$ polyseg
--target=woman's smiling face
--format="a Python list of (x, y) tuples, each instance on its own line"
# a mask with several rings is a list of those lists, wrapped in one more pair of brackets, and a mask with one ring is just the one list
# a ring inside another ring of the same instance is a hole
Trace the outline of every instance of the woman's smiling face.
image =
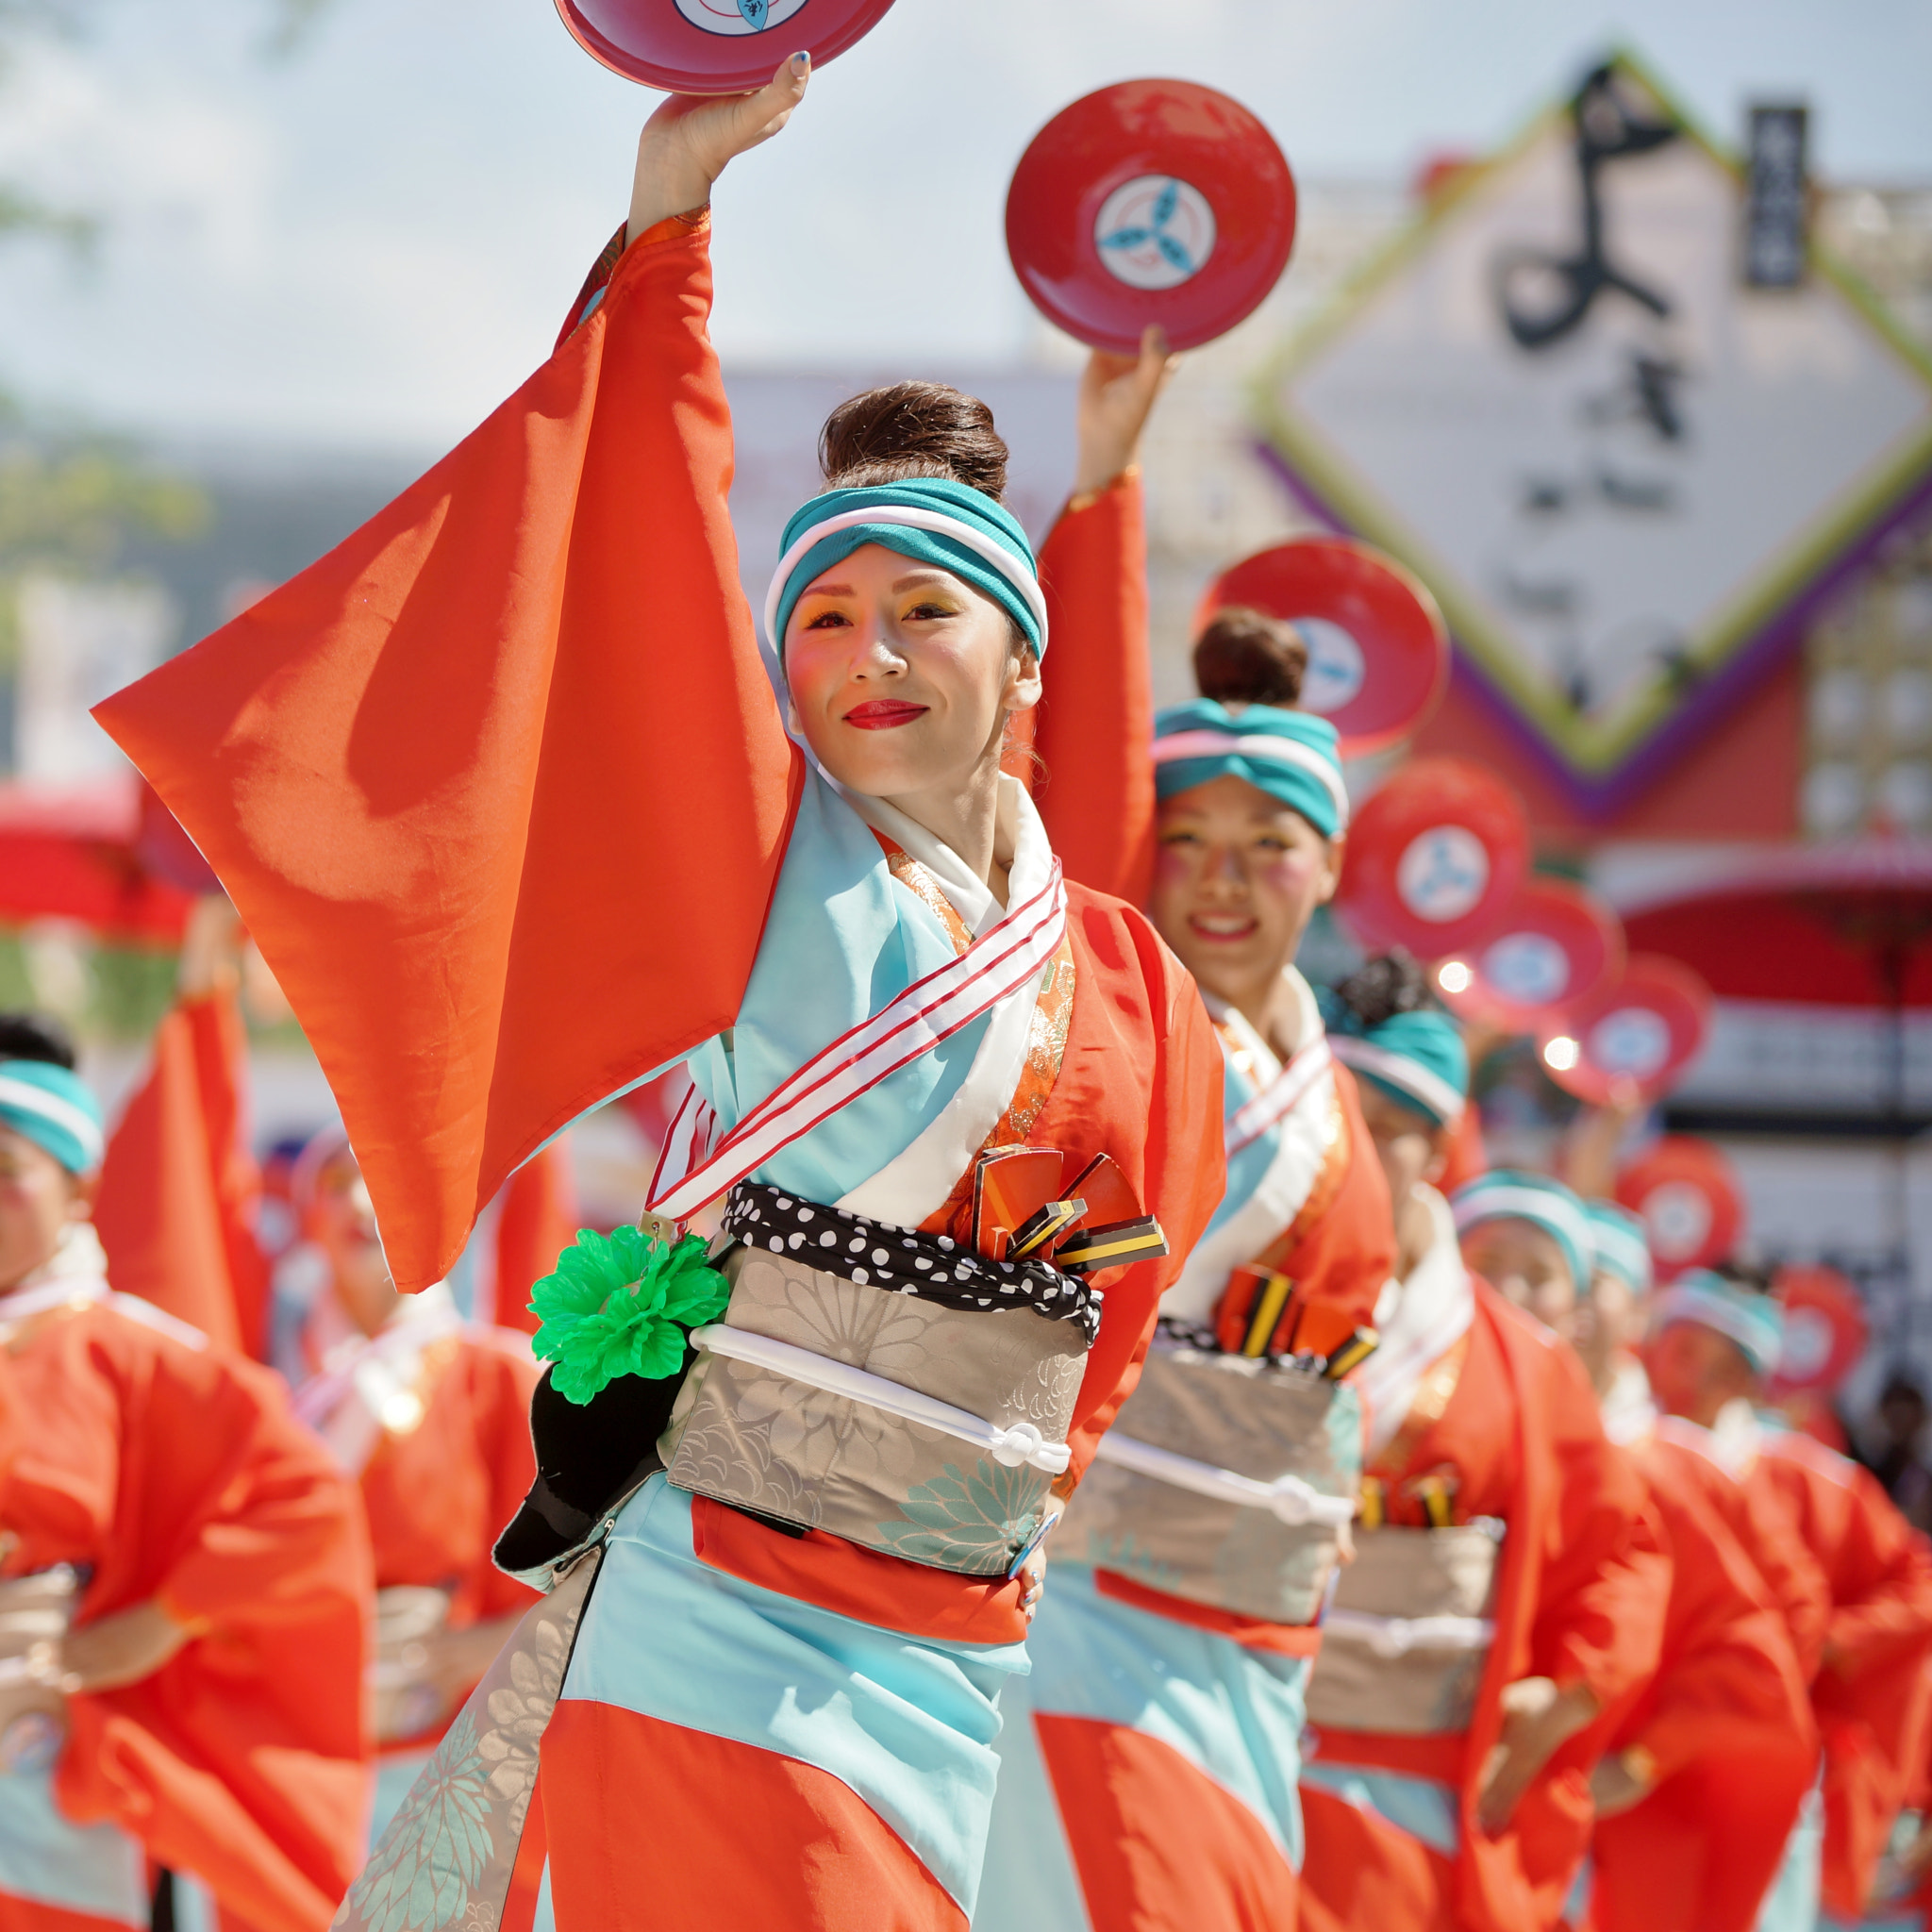
[(1240, 777), (1225, 774), (1170, 797), (1158, 807), (1157, 860), (1150, 910), (1158, 932), (1203, 988), (1251, 1014), (1265, 1008), (1281, 973), (1292, 960), (1314, 908), (1331, 898), (1339, 879), (1341, 841), (1325, 839), (1300, 814)]
[(1041, 690), (1037, 658), (1030, 648), (1015, 648), (1013, 624), (1000, 606), (950, 572), (870, 543), (829, 567), (802, 592), (786, 625), (784, 668), (794, 718), (808, 744), (832, 776), (858, 793), (891, 799), (961, 784), (989, 758), (997, 761), (1007, 714), (1037, 704)]

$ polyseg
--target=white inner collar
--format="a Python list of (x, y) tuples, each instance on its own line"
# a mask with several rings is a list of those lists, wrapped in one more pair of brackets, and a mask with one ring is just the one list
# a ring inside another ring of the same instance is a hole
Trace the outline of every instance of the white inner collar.
[(1046, 886), (1054, 858), (1044, 827), (1028, 793), (1016, 778), (1002, 773), (997, 785), (995, 856), (1008, 856), (1008, 891), (1005, 906), (949, 844), (882, 798), (858, 793), (831, 780), (836, 789), (866, 824), (888, 837), (930, 872), (974, 938), (997, 923), (1010, 906), (1022, 903)]

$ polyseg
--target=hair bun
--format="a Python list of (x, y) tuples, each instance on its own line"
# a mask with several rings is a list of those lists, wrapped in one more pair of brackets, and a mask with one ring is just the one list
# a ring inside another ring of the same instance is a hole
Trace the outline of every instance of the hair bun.
[(1246, 607), (1226, 607), (1216, 612), (1197, 640), (1192, 652), (1196, 686), (1203, 697), (1224, 704), (1259, 704), (1292, 708), (1299, 699), (1308, 658), (1307, 645), (1291, 624)]
[(945, 384), (926, 381), (907, 381), (857, 394), (837, 407), (825, 422), (820, 440), (820, 462), (827, 488), (869, 487), (918, 478), (958, 481), (1001, 502), (1006, 485), (1009, 449), (995, 428), (992, 413), (985, 403)]
[(1425, 973), (1416, 959), (1404, 949), (1398, 948), (1372, 958), (1334, 988), (1335, 994), (1367, 1029), (1382, 1025), (1397, 1014), (1427, 1009), (1436, 1006)]

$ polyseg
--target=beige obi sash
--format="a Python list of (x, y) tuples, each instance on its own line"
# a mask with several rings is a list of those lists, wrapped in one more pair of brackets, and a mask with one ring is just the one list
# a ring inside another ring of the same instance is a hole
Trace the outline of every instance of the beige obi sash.
[(393, 1586), (375, 1592), (375, 1655), (370, 1667), (377, 1743), (389, 1744), (419, 1736), (440, 1723), (451, 1700), (444, 1674), (439, 1669), (451, 1605), (450, 1592), (434, 1587)]
[(65, 1703), (60, 1689), (60, 1646), (73, 1619), (80, 1592), (80, 1576), (71, 1566), (61, 1565), (0, 1584), (0, 1774), (44, 1770), (56, 1760), (66, 1735)]
[(1162, 1332), (1150, 1349), (1138, 1388), (1107, 1436), (1053, 1540), (1054, 1553), (1113, 1571), (1158, 1591), (1228, 1611), (1287, 1624), (1312, 1623), (1336, 1567), (1341, 1529), (1353, 1514), (1358, 1462), (1359, 1416), (1353, 1392), (1291, 1361), (1248, 1358), (1200, 1348)]
[(1355, 1560), (1342, 1570), (1308, 1688), (1307, 1718), (1318, 1726), (1396, 1735), (1455, 1734), (1467, 1729), (1494, 1633), (1492, 1607), (1503, 1525), (1491, 1518), (1445, 1528), (1384, 1527), (1357, 1534)]
[(1066, 1439), (1098, 1315), (1098, 1293), (1043, 1263), (989, 1261), (956, 1244), (744, 1184), (734, 1191), (724, 1228), (740, 1242), (720, 1264), (733, 1290), (723, 1321), (692, 1336), (701, 1355), (683, 1384), (658, 1448), (672, 1483), (764, 1516), (829, 1533), (918, 1563), (972, 1575), (1006, 1575), (1041, 1528), (1054, 1477), (1068, 1465)]

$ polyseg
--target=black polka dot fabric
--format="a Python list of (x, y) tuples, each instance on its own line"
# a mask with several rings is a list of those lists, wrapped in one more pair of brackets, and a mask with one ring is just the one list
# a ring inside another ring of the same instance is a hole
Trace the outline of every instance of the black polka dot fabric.
[(1103, 1291), (1040, 1260), (993, 1261), (949, 1239), (890, 1226), (851, 1212), (791, 1196), (762, 1183), (740, 1182), (727, 1194), (722, 1232), (736, 1242), (791, 1256), (855, 1284), (925, 1298), (957, 1309), (991, 1311), (1018, 1307), (1079, 1326), (1090, 1348), (1098, 1335)]

